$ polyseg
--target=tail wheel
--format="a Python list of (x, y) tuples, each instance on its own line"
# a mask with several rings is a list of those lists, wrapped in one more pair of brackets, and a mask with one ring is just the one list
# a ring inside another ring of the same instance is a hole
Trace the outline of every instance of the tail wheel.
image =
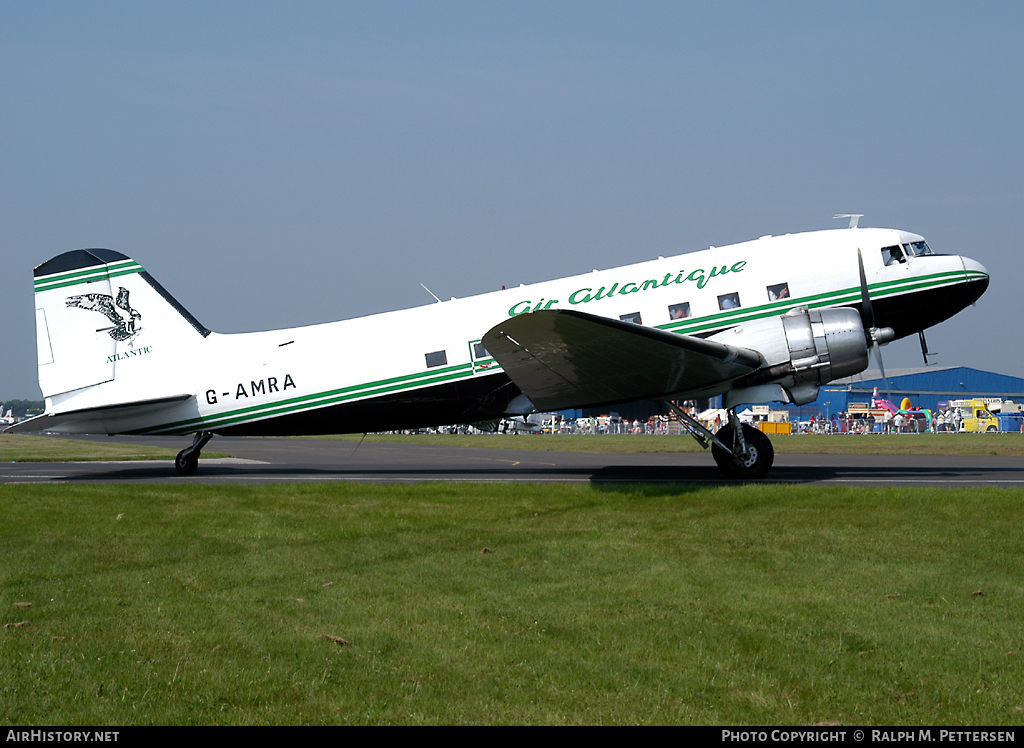
[[(712, 443), (712, 455), (721, 471), (731, 478), (744, 479), (756, 479), (764, 477), (772, 466), (774, 459), (774, 450), (769, 438), (759, 430), (747, 425), (743, 425), (743, 436), (746, 443), (746, 452), (734, 456)], [(718, 431), (717, 435), (720, 441), (731, 447), (734, 442), (733, 426), (727, 425)]]
[(186, 454), (189, 450), (183, 450), (177, 454), (175, 461), (175, 468), (178, 474), (183, 476), (192, 475), (197, 471), (198, 465), (198, 455), (194, 453)]
[(198, 466), (198, 462), (202, 449), (210, 440), (213, 436), (213, 432), (203, 431), (199, 431), (194, 434), (192, 446), (185, 449), (178, 453), (175, 460), (175, 467), (178, 474), (185, 476), (194, 474), (197, 470)]

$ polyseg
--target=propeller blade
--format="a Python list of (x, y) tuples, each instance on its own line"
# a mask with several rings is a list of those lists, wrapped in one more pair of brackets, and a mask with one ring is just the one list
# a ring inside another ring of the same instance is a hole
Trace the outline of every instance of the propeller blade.
[(880, 349), (880, 343), (886, 343), (892, 340), (895, 332), (890, 328), (879, 329), (875, 327), (875, 319), (866, 277), (862, 251), (858, 247), (857, 254), (862, 303), (861, 308), (862, 321), (867, 342), (871, 348), (882, 376), (883, 382), (888, 400), (892, 403), (892, 397), (885, 371)]
[(874, 315), (866, 278), (866, 274), (861, 250), (859, 247), (857, 251), (861, 294), (862, 299), (861, 308), (861, 312), (862, 320), (866, 333), (870, 334), (875, 325)]

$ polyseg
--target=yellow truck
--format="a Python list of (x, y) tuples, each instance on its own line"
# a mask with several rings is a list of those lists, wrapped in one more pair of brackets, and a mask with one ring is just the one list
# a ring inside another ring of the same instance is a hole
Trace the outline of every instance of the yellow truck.
[(980, 399), (967, 399), (963, 400), (953, 400), (949, 405), (958, 410), (962, 419), (961, 431), (970, 432), (994, 432), (999, 431), (999, 422), (997, 417), (990, 408), (990, 403), (994, 406), (994, 402)]
[(751, 408), (756, 422), (754, 425), (763, 433), (772, 434), (792, 434), (792, 425), (789, 421), (789, 416), (788, 411), (782, 410), (771, 410), (769, 406), (763, 405), (756, 405)]

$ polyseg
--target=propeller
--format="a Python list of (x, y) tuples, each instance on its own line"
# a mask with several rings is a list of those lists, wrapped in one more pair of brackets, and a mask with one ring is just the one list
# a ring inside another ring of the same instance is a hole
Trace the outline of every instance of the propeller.
[(875, 323), (875, 318), (868, 287), (862, 253), (859, 247), (857, 251), (861, 294), (861, 315), (867, 344), (872, 349), (878, 366), (880, 370), (888, 399), (892, 403), (892, 397), (885, 372), (879, 345), (884, 345), (895, 338), (895, 331), (891, 328), (876, 328)]
[(928, 355), (938, 355), (934, 352), (932, 352), (928, 349), (928, 345), (925, 336), (924, 329), (918, 332), (921, 349), (925, 365), (928, 366), (935, 365), (928, 361)]

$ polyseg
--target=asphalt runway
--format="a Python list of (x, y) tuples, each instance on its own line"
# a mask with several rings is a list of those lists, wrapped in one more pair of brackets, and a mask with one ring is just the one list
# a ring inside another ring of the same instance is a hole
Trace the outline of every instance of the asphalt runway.
[[(292, 482), (346, 481), (381, 483), (410, 483), (427, 481), (577, 483), (649, 483), (730, 484), (716, 468), (709, 453), (595, 454), (508, 449), (474, 449), (424, 444), (388, 444), (277, 438), (215, 437), (206, 450), (234, 455), (231, 459), (201, 459), (197, 474), (187, 477), (178, 476), (171, 461), (46, 463), (8, 463), (0, 465), (0, 483), (189, 483), (250, 485)], [(759, 483), (778, 484), (844, 485), (870, 487), (912, 486), (949, 487), (1024, 487), (1024, 461), (1018, 458), (885, 455), (777, 455), (771, 473)], [(179, 450), (191, 442), (184, 437), (86, 437), (98, 441), (127, 441)], [(543, 437), (508, 437), (513, 447), (515, 439)]]

